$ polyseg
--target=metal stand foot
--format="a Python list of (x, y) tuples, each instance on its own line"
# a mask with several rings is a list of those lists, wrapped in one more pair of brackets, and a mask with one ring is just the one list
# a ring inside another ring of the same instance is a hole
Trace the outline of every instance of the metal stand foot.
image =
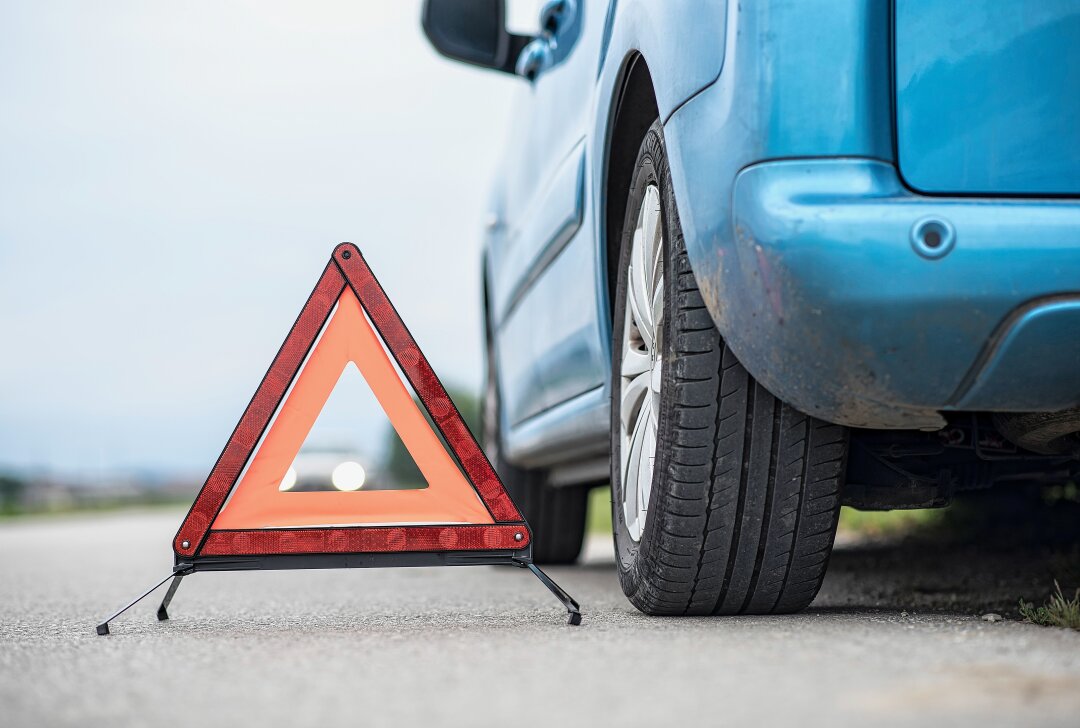
[(582, 617), (580, 611), (579, 604), (555, 582), (533, 563), (525, 564), (526, 567), (561, 601), (568, 611), (568, 617), (567, 624), (572, 625), (580, 625)]
[[(97, 634), (103, 636), (110, 634), (109, 623), (114, 620), (137, 603), (145, 598), (171, 578), (180, 579), (170, 574), (144, 592), (136, 598), (115, 612), (96, 627)], [(170, 588), (170, 592), (174, 591), (175, 587), (175, 581), (174, 586)]]
[(169, 615), (167, 609), (171, 602), (177, 590), (184, 575), (180, 574), (174, 576), (170, 585), (157, 611), (157, 620), (164, 621), (169, 619)]

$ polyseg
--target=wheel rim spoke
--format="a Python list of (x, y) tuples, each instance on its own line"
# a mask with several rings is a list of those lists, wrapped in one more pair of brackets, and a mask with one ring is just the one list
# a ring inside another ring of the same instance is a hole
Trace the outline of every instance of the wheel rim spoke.
[(633, 541), (639, 541), (644, 528), (651, 499), (662, 379), (664, 291), (663, 258), (664, 243), (659, 191), (654, 184), (646, 189), (631, 242), (630, 260), (628, 267), (622, 355), (620, 370), (620, 389), (621, 501), (626, 527)]
[(643, 373), (650, 371), (652, 367), (652, 361), (648, 350), (630, 345), (626, 345), (624, 352), (621, 370), (622, 377), (632, 379)]
[(637, 491), (638, 487), (637, 466), (639, 458), (640, 443), (636, 436), (636, 432), (624, 440), (625, 462), (623, 476), (623, 513), (627, 528), (631, 534), (638, 533), (637, 526), (637, 510), (630, 504), (636, 504), (638, 498)]
[(642, 417), (642, 460), (647, 459), (647, 462), (639, 462), (638, 508), (640, 524), (643, 529), (651, 494), (655, 455), (656, 439), (656, 421), (652, 414), (653, 408), (650, 400), (647, 404), (649, 414)]
[(633, 317), (633, 321), (647, 348), (651, 351), (653, 347), (653, 315), (652, 304), (647, 277), (649, 265), (644, 257), (643, 248), (643, 237), (640, 230), (635, 233), (633, 241), (634, 252), (632, 256), (628, 278), (629, 287), (627, 298)]
[[(649, 302), (650, 310), (650, 319), (656, 322), (660, 322), (663, 317), (663, 312), (664, 298), (663, 293), (664, 279), (662, 273), (656, 277), (656, 287), (652, 294)], [(660, 354), (658, 344), (655, 340), (653, 344), (650, 348), (656, 351), (658, 358)], [(658, 338), (661, 332), (658, 330), (654, 330), (654, 340)]]
[(652, 372), (651, 369), (640, 374), (623, 387), (620, 412), (621, 416), (621, 423), (624, 431), (631, 432), (635, 428), (639, 413), (646, 402), (651, 389)]

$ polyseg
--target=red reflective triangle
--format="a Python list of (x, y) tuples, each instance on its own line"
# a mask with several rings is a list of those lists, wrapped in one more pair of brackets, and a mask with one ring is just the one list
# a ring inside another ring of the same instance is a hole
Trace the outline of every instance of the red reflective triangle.
[[(174, 550), (179, 557), (247, 555), (483, 550), (522, 550), (531, 541), (527, 525), (430, 366), (356, 247), (347, 243), (338, 246), (175, 537)], [(427, 489), (346, 493), (279, 493), (277, 487), (343, 370), (351, 361), (357, 365), (428, 482)], [(460, 465), (458, 470), (399, 379), (368, 322), (368, 318)]]
[[(264, 436), (210, 529), (214, 530), (240, 530), (257, 528), (397, 524), (493, 523), (493, 518), (443, 446), (395, 370), (378, 337), (366, 319), (356, 294), (346, 288), (282, 401)], [(279, 487), (346, 367), (356, 364), (428, 484), (425, 489), (348, 492), (282, 492)]]

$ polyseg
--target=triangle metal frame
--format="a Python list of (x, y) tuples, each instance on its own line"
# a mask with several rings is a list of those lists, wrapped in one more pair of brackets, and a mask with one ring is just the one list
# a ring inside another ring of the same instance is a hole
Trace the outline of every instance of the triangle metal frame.
[[(97, 626), (98, 635), (110, 634), (108, 623), (172, 578), (172, 582), (158, 611), (158, 620), (169, 619), (167, 609), (183, 577), (198, 571), (399, 566), (473, 565), (511, 565), (529, 568), (568, 610), (568, 624), (581, 624), (580, 605), (532, 563), (532, 532), (441, 383), (357, 247), (349, 242), (338, 245), (172, 541), (175, 559), (173, 573)], [(355, 294), (373, 326), (429, 416), (494, 522), (489, 524), (358, 526), (216, 530), (211, 527), (243, 472), (343, 292), (348, 288)]]

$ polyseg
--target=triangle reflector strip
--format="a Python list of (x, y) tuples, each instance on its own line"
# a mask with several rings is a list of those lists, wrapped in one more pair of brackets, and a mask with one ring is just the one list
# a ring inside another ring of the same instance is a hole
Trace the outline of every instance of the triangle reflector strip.
[[(345, 243), (337, 248), (175, 537), (176, 557), (404, 552), (419, 551), (520, 551), (530, 544), (529, 529), (428, 363), (356, 247)], [(411, 490), (285, 493), (278, 487), (346, 367), (352, 364), (360, 371), (427, 482), (427, 488)], [(438, 430), (434, 431), (397, 373), (389, 357), (395, 361)]]

